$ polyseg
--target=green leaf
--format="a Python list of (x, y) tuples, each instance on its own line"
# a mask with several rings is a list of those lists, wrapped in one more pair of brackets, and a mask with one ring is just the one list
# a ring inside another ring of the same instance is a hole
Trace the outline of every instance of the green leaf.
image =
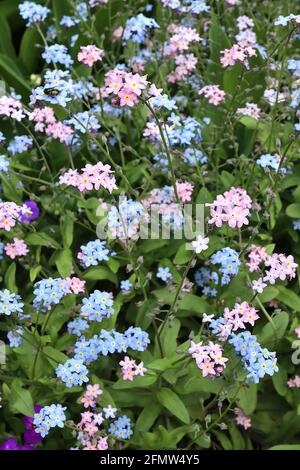
[(39, 34), (36, 28), (29, 28), (25, 30), (25, 31), (22, 37), (20, 48), (19, 57), (29, 73), (33, 73), (36, 69), (36, 67), (39, 61), (41, 52), (37, 45), (41, 44), (41, 39)]
[(164, 371), (169, 368), (172, 367), (172, 363), (170, 359), (166, 357), (167, 358), (158, 359), (149, 363), (147, 366), (148, 369), (151, 370)]
[(110, 258), (107, 263), (108, 267), (110, 268), (113, 273), (117, 273), (119, 269), (120, 265), (120, 262), (114, 258)]
[[(180, 327), (180, 322), (178, 319), (174, 319), (168, 326), (168, 324), (163, 327), (163, 325), (159, 328), (160, 340), (161, 345), (165, 356), (170, 356), (176, 351), (177, 345), (177, 339)], [(156, 337), (156, 344), (155, 346), (156, 356), (157, 358), (160, 354), (159, 346)], [(161, 329), (162, 333), (160, 335)]]
[(14, 262), (12, 263), (11, 263), (7, 270), (5, 274), (5, 283), (9, 291), (10, 290), (12, 292), (17, 292), (17, 288), (15, 279), (16, 275), (16, 263)]
[(237, 396), (237, 400), (236, 400), (240, 408), (244, 411), (246, 415), (250, 415), (251, 414), (255, 411), (257, 402), (257, 388), (255, 384), (250, 383), (246, 386), (243, 386), (240, 390)]
[(200, 315), (201, 314), (208, 311), (209, 307), (209, 305), (205, 299), (199, 296), (191, 294), (186, 294), (183, 298), (178, 304), (178, 308), (184, 310), (190, 310), (193, 312), (195, 312)]
[[(268, 322), (263, 328), (259, 336), (260, 342), (264, 344), (272, 343), (279, 339), (283, 337), (289, 322), (289, 315), (285, 312), (281, 312), (272, 318), (272, 323)], [(274, 328), (275, 328), (276, 334), (275, 336)]]
[(58, 271), (62, 278), (65, 278), (70, 276), (72, 271), (73, 264), (72, 253), (70, 249), (66, 248), (67, 249), (59, 250), (56, 255), (55, 260), (55, 261)]
[(109, 268), (102, 266), (98, 267), (94, 267), (84, 272), (82, 276), (84, 280), (93, 280), (91, 281), (98, 280), (106, 280), (110, 281), (116, 285), (118, 285), (118, 278), (115, 273), (112, 272)]
[(300, 203), (292, 203), (294, 204), (290, 204), (286, 209), (286, 213), (289, 217), (294, 218), (299, 218), (300, 216)]
[(245, 442), (242, 434), (237, 427), (232, 421), (229, 426), (229, 430), (234, 450), (244, 450), (245, 448)]
[(57, 249), (59, 249), (60, 245), (52, 238), (47, 234), (43, 232), (34, 232), (36, 233), (31, 233), (27, 236), (25, 240), (28, 245), (34, 245), (50, 247)]
[(231, 47), (227, 36), (219, 22), (217, 17), (213, 12), (211, 15), (211, 26), (209, 32), (210, 56), (211, 60), (207, 67), (209, 76), (214, 83), (221, 85), (223, 85), (223, 72), (220, 62), (220, 51), (227, 48)]
[(2, 0), (0, 3), (0, 15), (4, 17), (4, 16), (7, 17), (13, 14), (18, 14), (18, 5), (20, 4), (20, 0)]
[(181, 245), (175, 256), (174, 261), (173, 259), (174, 264), (184, 264), (188, 262), (190, 260), (191, 256), (191, 251), (187, 250), (186, 249), (186, 243), (182, 244), (184, 245)]
[(287, 372), (284, 367), (280, 364), (279, 365), (279, 371), (275, 374), (272, 377), (272, 381), (275, 389), (279, 395), (284, 396), (285, 396), (288, 390), (287, 382), (288, 376)]
[(150, 372), (143, 376), (136, 377), (133, 381), (125, 381), (122, 379), (119, 380), (113, 384), (112, 388), (118, 390), (128, 389), (139, 388), (146, 388), (152, 385), (156, 382), (157, 378), (157, 377), (153, 372), (150, 376)]
[(16, 57), (15, 56), (15, 50), (12, 42), (11, 33), (9, 25), (7, 21), (4, 17), (0, 16), (0, 52), (12, 58)]
[(22, 388), (22, 384), (20, 379), (13, 379), (11, 386), (10, 407), (14, 412), (18, 412), (26, 416), (34, 416), (34, 406), (30, 391)]
[(222, 446), (224, 450), (231, 450), (233, 449), (232, 444), (230, 440), (224, 432), (214, 431), (213, 432), (213, 433), (217, 438)]
[(68, 355), (67, 357), (65, 354), (50, 346), (45, 346), (42, 351), (45, 355), (47, 359), (51, 364), (52, 365), (56, 367), (56, 365), (60, 363), (64, 364), (68, 359)]
[(73, 242), (74, 222), (74, 221), (73, 217), (69, 216), (64, 216), (61, 220), (61, 231), (63, 242), (65, 248), (70, 248)]
[(159, 416), (162, 408), (160, 404), (155, 402), (154, 401), (151, 407), (145, 407), (140, 414), (135, 424), (135, 426), (134, 433), (137, 434), (141, 432), (145, 432), (149, 430)]
[(0, 54), (0, 70), (4, 71), (7, 75), (11, 77), (24, 88), (28, 91), (31, 91), (31, 88), (27, 82), (23, 77), (15, 62), (11, 58), (4, 55), (5, 54)]
[(279, 294), (277, 295), (277, 299), (292, 309), (298, 312), (300, 312), (300, 299), (299, 297), (296, 293), (289, 289), (283, 286), (277, 286), (278, 291), (279, 289)]
[(295, 450), (300, 450), (300, 444), (283, 444), (281, 445), (277, 445), (270, 448), (267, 450), (290, 450), (288, 451)]
[(163, 389), (157, 391), (156, 394), (158, 400), (169, 412), (175, 416), (180, 420), (186, 424), (189, 424), (190, 420), (189, 414), (187, 409), (184, 404), (178, 396), (172, 390), (165, 388), (161, 388)]
[(29, 273), (30, 281), (33, 282), (34, 282), (37, 276), (41, 270), (42, 268), (43, 267), (39, 265), (31, 268)]
[(210, 448), (211, 444), (211, 440), (210, 436), (205, 433), (199, 437), (194, 440), (194, 441), (200, 449), (206, 449)]

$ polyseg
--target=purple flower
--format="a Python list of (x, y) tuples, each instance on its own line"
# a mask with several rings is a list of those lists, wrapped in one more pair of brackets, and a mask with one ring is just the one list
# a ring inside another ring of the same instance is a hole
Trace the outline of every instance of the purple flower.
[(21, 446), (23, 445), (18, 445), (18, 444), (14, 438), (11, 437), (4, 441), (0, 447), (0, 450), (33, 450), (33, 448), (31, 446), (27, 445)]
[(24, 202), (24, 206), (28, 207), (28, 213), (26, 212), (22, 213), (21, 217), (21, 221), (25, 223), (28, 223), (32, 221), (37, 219), (39, 217), (40, 211), (39, 207), (35, 201), (29, 200)]
[(24, 442), (27, 446), (34, 446), (43, 440), (44, 439), (40, 436), (42, 435), (37, 434), (33, 428), (32, 429), (28, 429), (25, 431), (23, 436)]
[[(35, 445), (43, 440), (41, 436), (37, 433), (36, 434), (35, 429), (33, 423), (34, 418), (29, 416), (26, 416), (23, 418), (23, 422), (26, 430), (25, 431), (23, 437), (25, 445), (26, 444), (34, 446)], [(37, 413), (41, 410), (41, 406), (35, 404), (34, 409), (35, 413)]]

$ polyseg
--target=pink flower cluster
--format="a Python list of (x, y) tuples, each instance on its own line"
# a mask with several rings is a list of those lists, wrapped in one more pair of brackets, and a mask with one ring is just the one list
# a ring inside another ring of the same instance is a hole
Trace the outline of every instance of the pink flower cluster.
[(5, 229), (3, 230), (9, 231), (15, 226), (17, 221), (19, 221), (23, 210), (23, 206), (18, 206), (16, 203), (12, 202), (0, 202), (0, 229)]
[(80, 401), (83, 405), (86, 408), (90, 407), (94, 408), (96, 405), (96, 398), (101, 395), (103, 394), (103, 392), (100, 388), (98, 384), (94, 384), (96, 385), (88, 385), (84, 394)]
[(294, 331), (295, 331), (296, 334), (299, 339), (300, 337), (300, 326), (297, 326)]
[(244, 108), (238, 108), (236, 112), (237, 115), (242, 115), (250, 117), (256, 120), (257, 120), (260, 118), (261, 110), (256, 104), (247, 102)]
[(142, 361), (140, 364), (136, 364), (136, 362), (132, 359), (125, 355), (124, 359), (119, 362), (121, 369), (122, 375), (122, 379), (125, 380), (133, 381), (134, 377), (139, 376), (144, 376), (144, 373), (148, 370), (144, 367), (144, 363)]
[(0, 96), (0, 116), (4, 116), (9, 117), (16, 120), (16, 121), (20, 122), (25, 116), (24, 110), (22, 105), (21, 102), (11, 97), (4, 96)]
[(197, 29), (186, 27), (181, 25), (171, 24), (168, 28), (168, 32), (172, 34), (169, 41), (164, 46), (164, 57), (175, 57), (179, 54), (188, 50), (191, 43), (195, 42), (199, 43), (200, 39), (201, 39), (199, 35), (196, 30)]
[(223, 340), (221, 341), (226, 341), (231, 332), (240, 329), (245, 329), (247, 324), (254, 326), (255, 322), (259, 317), (255, 308), (250, 306), (246, 301), (241, 303), (236, 303), (231, 311), (227, 306), (224, 310), (223, 319), (224, 317), (225, 323), (223, 324), (219, 323), (218, 327), (220, 331), (216, 334)]
[(236, 114), (240, 114), (239, 115), (252, 117), (252, 119), (256, 119), (256, 122), (260, 117), (261, 109), (254, 103), (246, 103), (246, 106), (243, 108), (239, 108), (236, 110)]
[(89, 0), (89, 4), (91, 8), (92, 8), (99, 5), (104, 5), (108, 3), (108, 0)]
[(226, 366), (227, 358), (222, 355), (223, 350), (221, 345), (214, 343), (210, 341), (208, 345), (202, 345), (202, 343), (195, 343), (191, 340), (191, 347), (189, 348), (189, 352), (195, 360), (198, 367), (201, 370), (203, 377), (207, 377), (212, 378), (216, 376), (220, 376), (223, 372)]
[(217, 106), (223, 101), (224, 101), (226, 93), (222, 90), (220, 89), (218, 85), (208, 85), (206, 86), (205, 86), (199, 90), (199, 95), (204, 95), (206, 99), (207, 98), (209, 103), (215, 105), (213, 106)]
[(73, 278), (67, 277), (69, 278), (65, 278), (64, 280), (67, 284), (71, 293), (77, 294), (82, 293), (85, 291), (85, 287), (86, 281), (80, 279), (76, 277), (71, 277)]
[(238, 62), (243, 63), (248, 68), (248, 59), (253, 56), (256, 56), (256, 51), (252, 46), (248, 46), (244, 47), (238, 44), (234, 44), (230, 49), (226, 49), (222, 51), (222, 56), (220, 60), (221, 63), (224, 68), (235, 65)]
[(178, 182), (177, 180), (176, 184), (176, 188), (178, 196), (181, 202), (185, 203), (190, 201), (192, 197), (192, 194), (194, 186), (191, 183), (187, 182)]
[(197, 64), (197, 58), (193, 53), (186, 54), (189, 48), (191, 43), (200, 41), (201, 39), (199, 35), (195, 29), (179, 25), (171, 24), (168, 30), (172, 35), (169, 41), (164, 46), (164, 51), (163, 53), (166, 58), (174, 57), (176, 66), (175, 71), (170, 73), (167, 78), (169, 83), (176, 83), (192, 73)]
[(113, 171), (111, 169), (110, 165), (106, 164), (105, 165), (101, 162), (96, 163), (98, 164), (93, 165), (89, 164), (85, 165), (85, 167), (81, 169), (81, 173), (80, 174), (76, 168), (75, 170), (71, 169), (69, 170), (59, 178), (59, 184), (64, 184), (75, 187), (81, 192), (93, 190), (99, 190), (100, 187), (107, 189), (111, 194), (114, 189), (117, 189), (115, 177), (112, 175)]
[(237, 24), (239, 31), (238, 35), (236, 36), (239, 46), (244, 47), (254, 47), (256, 43), (256, 35), (254, 31), (253, 32), (254, 23), (252, 19), (245, 15), (237, 17)]
[(74, 133), (73, 129), (69, 126), (66, 125), (61, 122), (56, 120), (54, 112), (51, 107), (45, 107), (43, 108), (35, 108), (29, 115), (29, 120), (34, 122), (34, 128), (36, 132), (45, 132), (46, 134), (54, 139), (58, 139), (61, 143), (65, 144), (68, 143), (70, 138)]
[(268, 284), (274, 285), (277, 279), (283, 280), (295, 278), (296, 274), (296, 270), (298, 266), (292, 255), (285, 256), (284, 254), (273, 253), (272, 255), (268, 255), (265, 248), (252, 245), (248, 256), (250, 261), (245, 264), (249, 267), (250, 272), (262, 272), (262, 275), (259, 279), (252, 282), (252, 289), (260, 294)]
[(93, 385), (88, 385), (86, 391), (80, 401), (85, 408), (91, 408), (94, 410), (81, 413), (81, 420), (77, 425), (78, 434), (77, 438), (83, 447), (83, 450), (108, 450), (108, 436), (105, 435), (105, 430), (101, 428), (102, 423), (109, 418), (115, 418), (116, 411), (118, 410), (110, 405), (103, 408), (101, 412), (96, 412), (95, 410), (97, 397), (103, 394), (103, 393), (98, 384)]
[(236, 409), (235, 412), (236, 416), (235, 419), (237, 424), (241, 426), (246, 430), (252, 426), (251, 419), (246, 416), (241, 409)]
[(92, 67), (95, 62), (100, 61), (102, 60), (104, 55), (104, 51), (96, 46), (94, 45), (89, 45), (85, 46), (81, 46), (80, 51), (77, 56), (78, 60), (78, 61), (83, 63), (89, 67)]
[(289, 388), (300, 388), (300, 376), (296, 375), (294, 377), (289, 379), (287, 383)]
[(209, 224), (213, 224), (217, 227), (221, 227), (224, 221), (230, 228), (241, 227), (244, 225), (248, 225), (249, 222), (247, 218), (250, 212), (252, 201), (245, 189), (232, 187), (229, 191), (227, 191), (222, 195), (218, 195), (215, 201), (211, 204), (207, 204), (210, 208), (211, 219), (209, 220)]
[(171, 83), (175, 83), (190, 75), (196, 67), (198, 61), (194, 54), (189, 54), (185, 55), (181, 54), (180, 55), (175, 57), (175, 62), (176, 66), (175, 71), (170, 73), (167, 78), (168, 82)]
[[(143, 92), (149, 84), (147, 80), (147, 76), (141, 76), (138, 74), (133, 74), (118, 69), (114, 69), (105, 74), (105, 87), (101, 90), (104, 97), (112, 93), (116, 95), (118, 98), (113, 100), (113, 104), (119, 104), (121, 107), (126, 106), (133, 107), (138, 101)], [(149, 94), (153, 96), (158, 96), (160, 93), (153, 83), (149, 88)]]
[(7, 243), (4, 248), (5, 250), (6, 255), (10, 257), (11, 259), (15, 259), (17, 257), (26, 256), (29, 252), (28, 248), (24, 240), (14, 237), (12, 243)]

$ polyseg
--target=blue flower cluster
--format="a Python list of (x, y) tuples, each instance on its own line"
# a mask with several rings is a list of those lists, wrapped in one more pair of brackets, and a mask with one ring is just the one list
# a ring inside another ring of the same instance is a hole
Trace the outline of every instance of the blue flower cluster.
[(112, 354), (116, 352), (121, 353), (121, 352), (125, 353), (129, 349), (141, 352), (145, 351), (150, 342), (148, 333), (142, 330), (138, 327), (129, 327), (124, 333), (120, 333), (114, 330), (109, 331), (101, 330), (100, 335), (94, 335), (91, 339), (87, 339), (83, 336), (76, 342), (74, 348), (75, 354), (74, 358), (88, 364), (98, 359), (99, 355), (107, 356), (109, 353)]
[(47, 17), (50, 12), (48, 8), (34, 2), (26, 1), (19, 5), (19, 12), (21, 16), (24, 20), (27, 20), (26, 26), (29, 27), (37, 23), (43, 22)]
[(0, 260), (4, 259), (3, 258), (4, 248), (4, 243), (0, 242)]
[(68, 332), (69, 334), (73, 334), (79, 337), (81, 336), (82, 332), (88, 329), (89, 327), (89, 325), (87, 321), (80, 317), (79, 317), (68, 323), (67, 328), (68, 326)]
[(124, 415), (123, 416), (112, 422), (109, 427), (109, 432), (110, 434), (118, 439), (125, 440), (129, 439), (133, 433), (132, 429), (131, 428), (131, 419)]
[(280, 26), (278, 25), (285, 26), (290, 22), (292, 21), (297, 17), (294, 14), (290, 14), (287, 16), (283, 16), (281, 15), (275, 19), (274, 24), (276, 26)]
[(208, 159), (206, 156), (204, 156), (202, 152), (198, 149), (190, 148), (188, 148), (184, 150), (183, 159), (184, 163), (187, 163), (192, 166), (197, 166), (197, 164), (203, 164), (207, 163)]
[(0, 131), (0, 145), (5, 142), (6, 139), (3, 133), (3, 132)]
[[(278, 171), (280, 163), (280, 159), (275, 156), (277, 155), (265, 154), (264, 154), (260, 156), (260, 157), (256, 162), (257, 164), (263, 168), (271, 168), (277, 171)], [(286, 168), (282, 167), (281, 167), (280, 171), (283, 173), (286, 173)]]
[(14, 137), (10, 142), (7, 148), (8, 152), (9, 152), (13, 155), (18, 154), (16, 153), (21, 153), (25, 152), (32, 147), (33, 143), (33, 139), (25, 135), (19, 135)]
[[(44, 86), (36, 87), (32, 92), (30, 99), (30, 105), (34, 105), (38, 101), (45, 101), (53, 104), (57, 104), (65, 108), (69, 101), (76, 99), (88, 99), (88, 96), (94, 93), (96, 89), (92, 82), (72, 79), (69, 71), (57, 70), (47, 70), (44, 77)], [(50, 89), (53, 88), (59, 92), (54, 96), (47, 94), (47, 89)]]
[(124, 197), (119, 204), (119, 206), (111, 206), (108, 213), (107, 219), (109, 231), (112, 238), (128, 239), (135, 238), (139, 232), (140, 224), (143, 219), (147, 215), (144, 208), (142, 204), (138, 202), (131, 199), (128, 200)]
[(124, 41), (131, 40), (136, 43), (143, 43), (146, 38), (148, 34), (152, 28), (159, 28), (159, 26), (153, 18), (149, 18), (145, 16), (141, 13), (136, 16), (131, 18), (127, 20), (123, 36)]
[(120, 287), (122, 291), (126, 293), (130, 292), (132, 288), (132, 284), (130, 280), (122, 280), (120, 284)]
[(63, 45), (59, 44), (53, 44), (53, 45), (45, 47), (45, 51), (42, 53), (42, 57), (46, 62), (47, 64), (54, 63), (58, 63), (65, 66), (66, 68), (70, 67), (73, 63), (73, 60), (68, 52), (67, 47)]
[(160, 279), (165, 282), (169, 281), (167, 280), (172, 280), (173, 278), (172, 273), (171, 275), (170, 268), (168, 267), (159, 267), (157, 272), (156, 277)]
[(8, 159), (5, 155), (0, 155), (0, 173), (7, 173), (8, 169), (10, 165), (10, 163)]
[(248, 372), (247, 377), (248, 381), (254, 382), (255, 384), (259, 383), (260, 379), (264, 377), (266, 374), (271, 376), (278, 371), (276, 354), (265, 348), (262, 348), (257, 341), (257, 337), (248, 331), (245, 331), (237, 334), (233, 333), (230, 336), (229, 343), (232, 344), (235, 350), (236, 354), (240, 355), (242, 359), (244, 369)]
[(4, 314), (8, 316), (9, 316), (14, 313), (22, 313), (24, 305), (21, 298), (18, 294), (12, 293), (7, 289), (3, 289), (5, 290), (0, 291), (0, 314)]
[(156, 97), (152, 97), (149, 101), (151, 105), (154, 109), (166, 108), (167, 110), (171, 111), (178, 108), (176, 104), (176, 100), (174, 99), (170, 99), (167, 94), (163, 94), (161, 95)]
[(17, 348), (21, 345), (23, 341), (22, 334), (23, 331), (22, 328), (18, 328), (18, 329), (10, 331), (7, 333), (7, 337), (9, 341), (9, 346), (12, 348)]
[(290, 59), (288, 62), (288, 69), (293, 71), (293, 75), (297, 77), (300, 77), (300, 59)]
[(35, 297), (33, 301), (33, 305), (36, 310), (41, 310), (43, 311), (50, 310), (53, 304), (55, 305), (59, 303), (64, 296), (70, 293), (69, 287), (65, 280), (58, 278), (49, 278), (36, 282), (34, 285), (34, 293)]
[[(173, 145), (190, 146), (193, 142), (197, 144), (202, 140), (202, 134), (201, 130), (203, 126), (201, 123), (194, 118), (190, 117), (186, 117), (181, 120), (179, 116), (173, 113), (169, 116), (168, 121), (172, 125), (168, 129), (168, 140), (173, 147)], [(159, 138), (160, 141), (160, 135)]]
[(88, 17), (88, 6), (86, 2), (80, 2), (77, 6), (76, 4), (75, 13), (76, 11), (76, 16), (83, 22), (87, 21)]
[(211, 256), (210, 261), (213, 264), (219, 264), (222, 266), (218, 269), (222, 273), (221, 284), (226, 286), (230, 281), (233, 276), (237, 275), (239, 268), (241, 264), (238, 253), (235, 250), (228, 247), (226, 247), (218, 251)]
[(43, 407), (40, 411), (34, 414), (33, 424), (36, 426), (35, 431), (37, 433), (44, 437), (48, 434), (50, 429), (56, 427), (64, 428), (66, 417), (64, 412), (66, 408), (59, 404), (51, 404), (53, 405)]
[(56, 369), (56, 373), (57, 377), (61, 379), (66, 385), (69, 389), (73, 386), (77, 386), (89, 381), (88, 376), (88, 369), (81, 360), (75, 359), (69, 359), (63, 364), (59, 364)]
[(195, 272), (195, 276), (194, 277), (196, 285), (202, 289), (202, 293), (207, 296), (214, 297), (218, 296), (217, 295), (217, 290), (214, 286), (218, 285), (218, 277), (217, 273), (213, 271), (206, 267), (201, 267)]
[(81, 308), (81, 313), (90, 321), (94, 321), (101, 322), (105, 318), (109, 318), (114, 312), (112, 295), (110, 293), (97, 290), (95, 290), (89, 297), (83, 298), (82, 303), (84, 304)]
[(172, 9), (176, 10), (183, 13), (190, 13), (194, 15), (209, 11), (210, 7), (207, 5), (205, 0), (172, 0), (168, 2), (167, 6)]
[(80, 260), (84, 267), (95, 266), (99, 264), (99, 262), (108, 261), (110, 256), (112, 256), (116, 253), (110, 251), (108, 247), (106, 242), (98, 239), (89, 242), (85, 245), (81, 245), (80, 249), (81, 251), (78, 256)]
[(297, 219), (293, 221), (293, 229), (297, 231), (300, 231), (300, 219)]
[(65, 15), (61, 18), (60, 23), (60, 25), (66, 28), (70, 28), (80, 23), (79, 19), (69, 16)]
[(101, 126), (95, 116), (87, 111), (86, 111), (75, 114), (71, 119), (65, 121), (65, 124), (70, 125), (72, 125), (75, 129), (84, 134), (88, 131), (88, 132), (95, 133), (99, 130)]

